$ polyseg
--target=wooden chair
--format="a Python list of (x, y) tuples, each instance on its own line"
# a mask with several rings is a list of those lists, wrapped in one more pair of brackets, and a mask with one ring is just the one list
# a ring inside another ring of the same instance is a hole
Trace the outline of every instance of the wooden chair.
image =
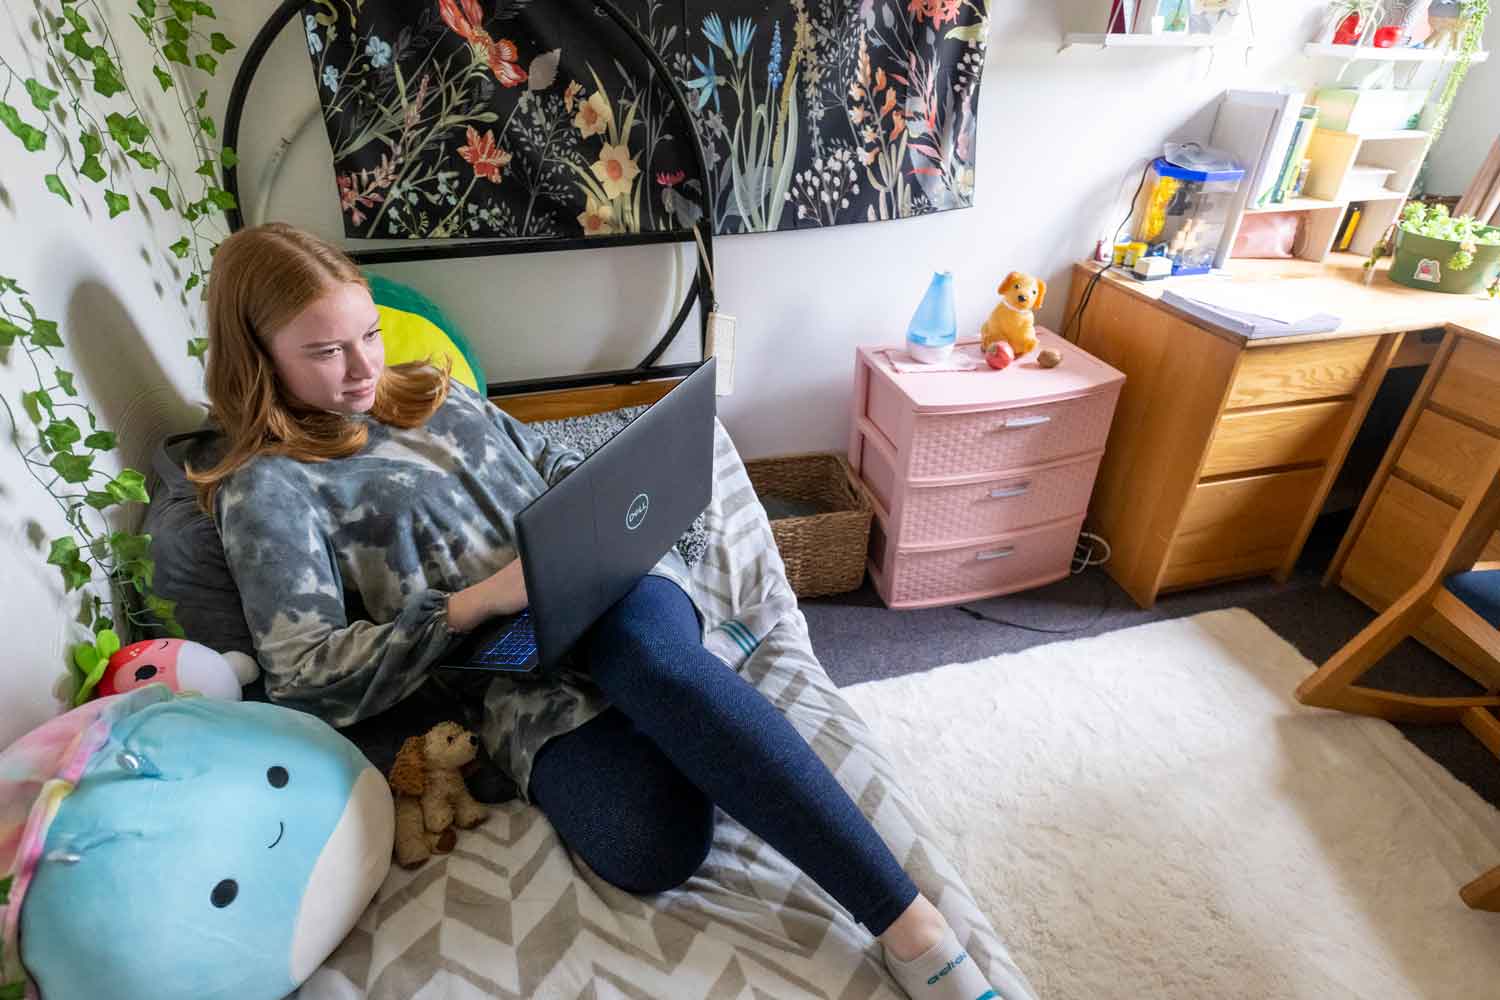
[[(1422, 697), (1383, 691), (1353, 683), (1432, 615), (1440, 615), (1494, 659), (1500, 662), (1500, 568), (1475, 567), (1489, 537), (1500, 527), (1500, 454), (1496, 454), (1475, 475), (1476, 487), (1460, 510), (1431, 563), (1417, 583), (1297, 687), (1296, 697), (1304, 704), (1364, 714), (1392, 721), (1420, 724), (1462, 724), (1500, 758), (1500, 720), (1493, 711), (1500, 707), (1500, 694), (1465, 697)], [(1500, 870), (1499, 866), (1462, 888), (1462, 899), (1473, 908), (1500, 912)]]

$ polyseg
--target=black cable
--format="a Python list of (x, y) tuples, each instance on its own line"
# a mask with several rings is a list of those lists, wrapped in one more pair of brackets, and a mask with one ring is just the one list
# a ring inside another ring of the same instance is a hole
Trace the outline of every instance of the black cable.
[(1099, 577), (1103, 591), (1098, 610), (1092, 619), (1085, 624), (1064, 628), (1050, 628), (1025, 624), (1011, 621), (993, 616), (966, 605), (957, 606), (957, 610), (977, 620), (1037, 633), (1059, 635), (1073, 634), (1090, 630), (1100, 623), (1110, 609), (1112, 602), (1112, 591), (1109, 585), (1107, 576), (1101, 572)]
[(1127, 213), (1112, 233), (1109, 259), (1105, 266), (1092, 275), (1079, 299), (1079, 303), (1072, 316), (1065, 322), (1062, 332), (1063, 338), (1073, 343), (1077, 343), (1069, 334), (1075, 323), (1079, 323), (1096, 287), (1105, 274), (1114, 267), (1113, 243), (1118, 240), (1118, 234), (1124, 227), (1134, 212), (1136, 202), (1143, 188), (1153, 161), (1148, 161), (1143, 170), (1137, 187), (1129, 202)]

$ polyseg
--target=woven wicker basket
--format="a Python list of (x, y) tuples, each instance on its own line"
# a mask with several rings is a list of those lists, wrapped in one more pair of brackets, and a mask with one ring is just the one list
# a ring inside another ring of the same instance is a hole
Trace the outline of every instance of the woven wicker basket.
[(838, 454), (822, 453), (753, 460), (746, 463), (747, 473), (758, 495), (814, 503), (826, 511), (816, 515), (773, 519), (770, 523), (794, 593), (801, 598), (829, 595), (858, 589), (865, 573), (872, 516), (871, 502), (844, 458)]

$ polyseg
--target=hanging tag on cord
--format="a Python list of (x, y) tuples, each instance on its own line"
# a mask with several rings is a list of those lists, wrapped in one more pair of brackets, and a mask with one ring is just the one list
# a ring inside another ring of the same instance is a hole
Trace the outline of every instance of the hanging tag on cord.
[(706, 251), (696, 224), (693, 229), (700, 257), (707, 275), (711, 297), (715, 303), (715, 308), (710, 311), (707, 318), (707, 341), (704, 352), (717, 359), (715, 392), (717, 396), (729, 396), (733, 390), (733, 371), (735, 352), (736, 316), (719, 311), (712, 267), (707, 258)]

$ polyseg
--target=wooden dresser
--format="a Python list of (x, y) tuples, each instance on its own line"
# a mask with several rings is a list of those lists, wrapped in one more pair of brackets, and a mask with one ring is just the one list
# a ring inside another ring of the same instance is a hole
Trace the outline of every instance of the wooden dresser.
[(1062, 352), (1063, 364), (1049, 371), (1027, 356), (1003, 371), (899, 373), (890, 364), (884, 348), (862, 347), (857, 350), (849, 460), (875, 501), (869, 569), (881, 597), (892, 608), (935, 606), (1012, 592), (1052, 582), (1068, 574), (1122, 381), (1120, 373), (1047, 331), (1039, 331), (1041, 346)]
[[(1472, 487), (1474, 471), (1500, 447), (1500, 341), (1476, 331), (1453, 329), (1446, 336), (1327, 573), (1326, 582), (1336, 582), (1376, 610), (1383, 610), (1418, 580)], [(1420, 639), (1489, 688), (1500, 689), (1500, 668), (1446, 621), (1435, 617), (1417, 634)], [(1500, 538), (1499, 534), (1485, 551), (1484, 560), (1500, 562)]]
[[(1346, 321), (1338, 333), (1273, 341), (1250, 340), (1201, 322), (1160, 302), (1161, 284), (1146, 285), (1114, 272), (1099, 281), (1072, 335), (1085, 350), (1127, 375), (1091, 506), (1090, 526), (1114, 546), (1109, 572), (1138, 603), (1149, 608), (1160, 592), (1268, 573), (1284, 579), (1290, 574), (1384, 375), (1398, 359), (1423, 363), (1438, 349), (1406, 335), (1455, 321), (1485, 322), (1497, 308), (1479, 299), (1404, 289), (1380, 274), (1372, 287), (1363, 286), (1359, 259), (1335, 254), (1329, 262), (1233, 261), (1230, 272), (1272, 295), (1287, 281), (1312, 281), (1298, 290)], [(1077, 265), (1065, 317), (1073, 317), (1097, 264)]]

